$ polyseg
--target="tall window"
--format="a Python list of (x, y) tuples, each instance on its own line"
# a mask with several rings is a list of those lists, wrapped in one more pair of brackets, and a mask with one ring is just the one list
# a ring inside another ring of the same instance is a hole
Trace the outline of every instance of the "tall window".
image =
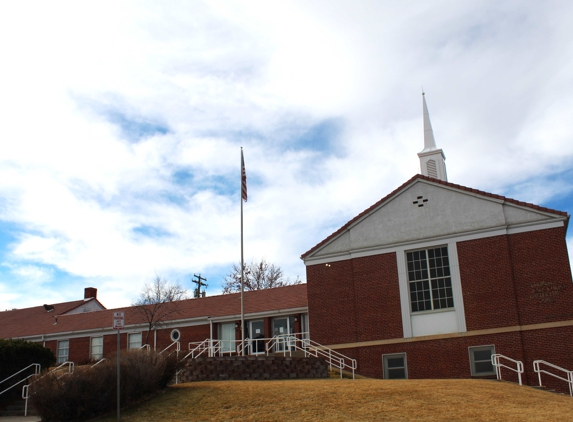
[(59, 363), (63, 363), (67, 361), (68, 361), (69, 353), (69, 340), (62, 340), (57, 342), (57, 362)]
[(103, 355), (103, 337), (92, 337), (91, 340), (91, 350), (90, 354), (92, 360), (98, 360), (102, 359)]
[(426, 311), (450, 308), (454, 307), (453, 295), (448, 254), (448, 250), (446, 246), (443, 247), (407, 252), (408, 276), (410, 295), (411, 308), (412, 312)]
[(137, 333), (132, 333), (128, 334), (128, 349), (136, 349), (141, 348), (142, 344), (142, 336), (141, 332)]

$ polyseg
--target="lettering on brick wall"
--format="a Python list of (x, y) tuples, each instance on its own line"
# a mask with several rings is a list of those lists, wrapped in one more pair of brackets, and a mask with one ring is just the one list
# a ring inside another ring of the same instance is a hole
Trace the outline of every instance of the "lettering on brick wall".
[(567, 286), (565, 284), (559, 283), (552, 281), (541, 281), (543, 282), (534, 283), (530, 285), (532, 291), (529, 299), (536, 300), (540, 303), (546, 303), (553, 302), (556, 296), (558, 296), (562, 290), (566, 289)]

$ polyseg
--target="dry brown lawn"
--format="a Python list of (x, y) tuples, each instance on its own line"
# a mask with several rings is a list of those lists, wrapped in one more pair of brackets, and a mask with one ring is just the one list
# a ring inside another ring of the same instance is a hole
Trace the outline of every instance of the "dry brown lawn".
[[(415, 421), (573, 421), (573, 398), (508, 383), (483, 380), (424, 380), (322, 379), (320, 380), (202, 382), (183, 384), (169, 388), (166, 392), (134, 409), (124, 411), (120, 420), (154, 422), (179, 421)], [(116, 420), (116, 414), (97, 421), (111, 422)]]

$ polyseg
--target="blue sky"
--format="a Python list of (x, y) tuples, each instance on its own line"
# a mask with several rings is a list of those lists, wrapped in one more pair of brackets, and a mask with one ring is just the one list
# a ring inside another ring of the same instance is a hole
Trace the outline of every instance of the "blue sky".
[[(244, 147), (250, 200), (245, 205), (245, 260), (264, 258), (282, 267), (287, 278), (306, 277), (300, 255), (356, 215), (420, 171), (417, 154), (423, 147), (421, 88), (425, 91), (436, 141), (446, 154), (449, 181), (573, 213), (573, 26), (573, 4), (560, 1), (479, 1), (436, 0), (411, 3), (383, 1), (214, 1), (207, 2), (107, 1), (3, 2), (0, 6), (0, 93), (0, 310), (78, 299), (88, 285), (98, 288), (100, 299), (108, 308), (132, 304), (145, 283), (160, 275), (190, 288), (194, 272), (208, 278), (208, 294), (218, 294), (225, 275), (240, 258), (239, 194), (240, 148)], [(573, 249), (571, 232), (567, 244)]]

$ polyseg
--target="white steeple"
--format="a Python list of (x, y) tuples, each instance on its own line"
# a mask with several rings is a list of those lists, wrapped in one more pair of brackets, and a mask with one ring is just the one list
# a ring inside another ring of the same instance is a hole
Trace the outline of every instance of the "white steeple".
[(442, 180), (447, 182), (447, 176), (445, 164), (445, 156), (442, 150), (437, 148), (436, 146), (425, 97), (425, 93), (422, 93), (423, 99), (424, 140), (424, 149), (419, 153), (421, 172), (423, 175)]

